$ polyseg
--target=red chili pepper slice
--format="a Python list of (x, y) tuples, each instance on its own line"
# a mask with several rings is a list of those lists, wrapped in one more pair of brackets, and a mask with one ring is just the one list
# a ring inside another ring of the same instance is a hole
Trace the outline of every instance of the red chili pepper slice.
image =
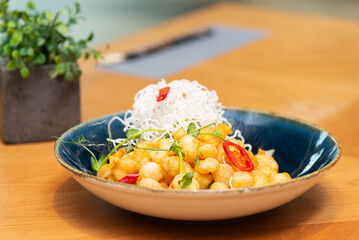
[[(238, 145), (234, 143), (228, 141), (224, 141), (223, 144), (223, 148), (226, 154), (234, 166), (241, 170), (242, 171), (251, 171), (254, 169), (254, 165), (250, 158), (244, 149)], [(245, 162), (246, 166), (244, 167), (240, 166), (238, 161), (241, 160)], [(229, 147), (232, 146), (239, 150), (240, 154), (239, 153), (235, 151), (231, 151)]]
[(139, 176), (139, 175), (138, 171), (137, 173), (128, 174), (128, 175), (117, 181), (119, 182), (131, 184), (137, 183), (136, 182)]
[(167, 96), (170, 90), (170, 87), (166, 86), (168, 87), (165, 87), (159, 90), (159, 96), (157, 98), (157, 102), (164, 101), (162, 100), (166, 99)]

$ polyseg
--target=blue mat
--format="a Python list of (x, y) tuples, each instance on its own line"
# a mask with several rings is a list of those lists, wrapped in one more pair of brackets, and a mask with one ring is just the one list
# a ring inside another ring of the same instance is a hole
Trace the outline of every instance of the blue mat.
[(178, 72), (215, 57), (231, 50), (243, 47), (267, 36), (267, 31), (241, 28), (215, 25), (211, 27), (212, 30), (210, 35), (177, 45), (165, 49), (140, 58), (130, 60), (117, 64), (106, 66), (99, 66), (100, 69), (112, 72), (148, 78), (158, 79)]

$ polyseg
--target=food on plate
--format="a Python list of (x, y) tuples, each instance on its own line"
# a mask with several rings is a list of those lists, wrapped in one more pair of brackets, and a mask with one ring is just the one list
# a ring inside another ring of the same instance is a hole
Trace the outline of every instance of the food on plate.
[[(77, 142), (91, 153), (91, 165), (98, 177), (113, 181), (131, 184), (149, 188), (198, 190), (203, 189), (226, 189), (261, 186), (273, 183), (277, 184), (291, 180), (289, 173), (278, 173), (278, 164), (270, 152), (259, 149), (257, 154), (252, 153), (252, 146), (245, 141), (239, 129), (232, 129), (231, 123), (224, 117), (224, 108), (218, 101), (218, 97), (215, 91), (210, 91), (196, 81), (178, 80), (168, 83), (163, 80), (158, 83), (150, 85), (138, 92), (132, 109), (126, 113), (124, 119), (117, 117), (112, 118), (108, 125), (108, 140), (113, 146), (109, 154), (97, 158), (85, 144), (87, 140), (81, 139)], [(116, 138), (112, 135), (111, 126), (114, 121), (120, 121), (124, 126), (127, 138)]]
[(187, 189), (191, 190), (206, 189), (224, 189), (246, 187), (261, 186), (272, 183), (278, 183), (287, 181), (291, 179), (288, 173), (278, 173), (278, 164), (272, 156), (261, 150), (255, 155), (250, 151), (245, 149), (244, 143), (240, 140), (227, 137), (232, 133), (232, 129), (226, 124), (222, 124), (200, 127), (196, 127), (190, 128), (195, 125), (192, 122), (187, 129), (179, 128), (170, 136), (149, 140), (139, 142), (133, 149), (133, 151), (125, 152), (123, 148), (113, 154), (109, 158), (109, 163), (99, 168), (97, 172), (98, 177), (110, 180), (134, 184), (144, 187), (170, 189)]

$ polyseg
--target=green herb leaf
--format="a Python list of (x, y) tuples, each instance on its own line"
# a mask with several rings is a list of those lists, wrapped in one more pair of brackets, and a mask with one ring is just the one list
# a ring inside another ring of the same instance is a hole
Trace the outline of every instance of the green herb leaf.
[(181, 187), (183, 189), (189, 186), (192, 182), (193, 176), (194, 176), (192, 172), (185, 174), (182, 178), (182, 179), (178, 181), (178, 183)]
[(93, 170), (97, 172), (99, 170), (100, 166), (99, 162), (97, 160), (94, 156), (91, 156), (91, 166)]
[(196, 137), (200, 134), (200, 130), (196, 130), (196, 131), (190, 134), (191, 136)]
[(195, 123), (191, 123), (188, 125), (187, 132), (189, 134), (191, 134), (196, 128), (196, 127)]
[[(131, 129), (126, 132), (126, 136), (127, 138), (131, 138), (136, 134), (140, 132), (140, 130), (136, 129)], [(136, 139), (140, 138), (140, 135), (139, 135), (134, 138), (132, 139)]]
[(108, 163), (106, 158), (105, 157), (107, 156), (101, 155), (100, 155), (98, 159), (99, 167), (101, 167), (106, 164)]
[(222, 133), (221, 131), (214, 131), (213, 130), (212, 135), (219, 137), (223, 134)]
[(174, 154), (175, 152), (177, 156), (180, 151), (182, 147), (178, 146), (179, 141), (175, 141), (170, 147), (169, 150), (174, 152)]

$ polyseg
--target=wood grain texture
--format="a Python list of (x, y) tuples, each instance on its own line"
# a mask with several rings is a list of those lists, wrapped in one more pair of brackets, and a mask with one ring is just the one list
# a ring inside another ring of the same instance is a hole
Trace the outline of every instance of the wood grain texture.
[[(269, 110), (297, 117), (314, 123), (332, 132), (342, 145), (343, 155), (338, 164), (321, 179), (320, 183), (292, 202), (270, 211), (242, 218), (224, 221), (194, 222), (175, 221), (153, 218), (129, 212), (113, 206), (92, 195), (75, 182), (56, 161), (53, 154), (53, 142), (13, 145), (0, 144), (0, 239), (209, 239), (359, 239), (359, 175), (357, 171), (359, 164), (359, 70), (359, 22), (271, 10), (234, 4), (219, 4), (181, 17), (112, 43), (111, 51), (126, 50), (175, 35), (184, 30), (214, 23), (268, 30), (268, 35), (265, 39), (206, 61), (167, 78), (167, 81), (184, 78), (196, 80), (212, 89), (216, 89), (221, 101), (225, 105)], [(106, 114), (131, 108), (134, 94), (154, 80), (112, 74), (94, 69), (93, 62), (82, 62), (83, 75), (81, 85), (82, 117), (83, 121)]]

